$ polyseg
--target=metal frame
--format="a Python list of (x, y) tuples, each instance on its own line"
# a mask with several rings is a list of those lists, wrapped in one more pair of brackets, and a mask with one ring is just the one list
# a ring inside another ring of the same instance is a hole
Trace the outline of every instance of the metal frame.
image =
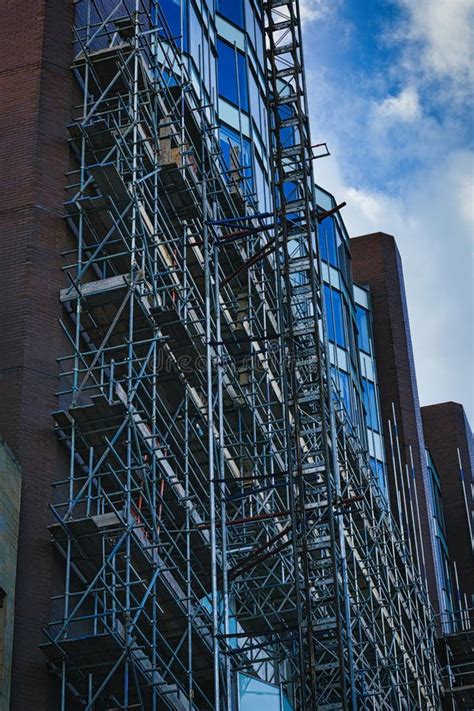
[(71, 455), (69, 470), (56, 484), (51, 535), (64, 561), (64, 590), (53, 599), (53, 614), (44, 648), (51, 668), (61, 680), (61, 711), (78, 704), (92, 711), (102, 708), (235, 709), (237, 670), (280, 685), (295, 709), (435, 709), (437, 696), (431, 619), (423, 586), (408, 551), (377, 490), (361, 445), (351, 430), (331, 378), (317, 244), (317, 222), (298, 7), (294, 0), (265, 1), (275, 213), (256, 215), (243, 192), (238, 170), (226, 175), (215, 136), (216, 116), (199, 98), (159, 8), (153, 18), (147, 0), (80, 0), (76, 5), (73, 69), (82, 98), (68, 132), (76, 168), (70, 171), (66, 215), (75, 244), (65, 254), (70, 285), (60, 293), (66, 317), (61, 322), (71, 353), (59, 359), (62, 375), (55, 429)]

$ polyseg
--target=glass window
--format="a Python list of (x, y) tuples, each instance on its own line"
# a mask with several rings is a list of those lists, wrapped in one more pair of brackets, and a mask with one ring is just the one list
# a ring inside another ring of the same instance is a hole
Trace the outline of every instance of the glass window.
[(266, 176), (265, 176), (259, 161), (257, 157), (255, 164), (256, 188), (257, 194), (257, 198), (259, 207), (262, 211), (266, 210), (267, 203), (266, 202)]
[[(229, 625), (229, 633), (237, 635), (239, 628), (236, 615), (233, 612), (232, 605), (230, 606)], [(222, 634), (224, 631), (224, 603), (221, 594), (218, 592), (218, 613), (220, 620), (219, 627)], [(211, 593), (200, 599), (200, 604), (205, 611), (212, 615), (213, 610)], [(234, 637), (228, 638), (230, 646), (234, 648), (238, 648), (238, 636)]]
[(280, 711), (281, 707), (281, 693), (279, 687), (270, 684), (245, 674), (239, 673), (239, 711)]
[(350, 284), (352, 278), (351, 274), (350, 255), (346, 243), (342, 240), (339, 229), (336, 225), (336, 240), (338, 256), (338, 263), (341, 273), (345, 280), (346, 284)]
[(244, 30), (244, 11), (243, 0), (218, 0), (217, 5), (217, 9), (220, 14), (237, 25)]
[(200, 70), (202, 70), (203, 53), (202, 52), (202, 26), (192, 4), (190, 4), (189, 11), (189, 50), (196, 66)]
[(358, 344), (359, 348), (367, 353), (371, 352), (370, 348), (369, 325), (369, 315), (366, 309), (358, 305), (356, 307), (356, 318), (358, 333)]
[(341, 347), (345, 347), (346, 343), (343, 312), (343, 302), (341, 292), (330, 288), (327, 284), (324, 285), (325, 293), (325, 300), (327, 317), (328, 333), (329, 339)]
[(199, 72), (201, 83), (211, 97), (212, 91), (215, 86), (215, 59), (210, 47), (209, 42), (200, 20), (191, 3), (189, 9), (189, 51), (196, 67)]
[(261, 24), (257, 18), (255, 18), (255, 43), (256, 47), (257, 55), (261, 68), (264, 69), (265, 65), (264, 47), (263, 40), (264, 33)]
[(253, 71), (249, 71), (248, 77), (249, 79), (250, 103), (250, 111), (258, 130), (260, 134), (262, 133), (261, 128), (261, 102), (259, 94), (259, 89), (256, 80), (254, 76)]
[(246, 29), (250, 37), (251, 42), (254, 43), (254, 27), (255, 21), (253, 9), (250, 0), (244, 0), (245, 6), (245, 19)]
[(318, 229), (321, 257), (323, 261), (328, 262), (333, 266), (338, 267), (337, 253), (336, 234), (334, 220), (332, 217), (326, 217), (320, 224)]
[(374, 383), (362, 377), (363, 394), (364, 404), (366, 412), (366, 418), (367, 426), (379, 433), (379, 421), (375, 388)]
[[(296, 201), (299, 199), (300, 189), (300, 184), (294, 181), (290, 180), (286, 180), (283, 184), (283, 189), (285, 198), (288, 203)], [(291, 214), (290, 217), (291, 220)]]
[[(225, 164), (229, 171), (238, 171), (239, 177), (243, 182), (244, 192), (247, 195), (253, 193), (253, 183), (252, 154), (250, 142), (246, 138), (229, 127), (221, 124), (219, 131), (220, 137), (220, 144)], [(230, 183), (231, 177), (230, 173), (227, 177)]]
[(248, 91), (246, 59), (244, 55), (238, 50), (222, 40), (218, 39), (217, 47), (218, 51), (218, 80), (219, 94), (226, 99), (247, 112), (249, 108)]
[(351, 384), (350, 376), (345, 372), (331, 365), (331, 370), (333, 383), (336, 390), (334, 397), (336, 404), (342, 401), (345, 409), (350, 416), (352, 413)]
[(339, 385), (342, 397), (347, 413), (350, 414), (352, 413), (352, 407), (350, 391), (350, 379), (348, 374), (340, 370), (338, 374), (339, 378)]
[(210, 67), (209, 69), (210, 73), (209, 80), (210, 96), (213, 102), (217, 105), (217, 63), (214, 51), (211, 43)]
[(429, 451), (430, 450), (425, 450), (427, 459), (428, 469), (430, 476), (430, 483), (432, 495), (433, 513), (438, 522), (444, 536), (445, 534), (444, 505), (442, 500), (441, 489), (439, 481), (439, 476), (433, 460)]
[[(280, 130), (280, 135), (282, 146), (285, 148), (295, 145), (296, 139), (296, 128), (293, 126), (283, 126)], [(292, 118), (294, 114), (292, 107), (289, 105), (284, 105), (278, 108), (279, 116), (282, 121), (287, 120)]]
[[(181, 48), (181, 35), (183, 31), (184, 38), (183, 49), (186, 49), (186, 38), (187, 34), (186, 19), (186, 0), (154, 0), (152, 7), (152, 23), (159, 26), (164, 26), (163, 18), (177, 46)], [(159, 34), (164, 37), (167, 36), (168, 32), (164, 29)], [(181, 28), (181, 15), (183, 12), (183, 28)]]
[(374, 475), (377, 479), (380, 487), (383, 492), (387, 491), (386, 490), (385, 471), (383, 462), (372, 457), (370, 457), (370, 463), (372, 471)]

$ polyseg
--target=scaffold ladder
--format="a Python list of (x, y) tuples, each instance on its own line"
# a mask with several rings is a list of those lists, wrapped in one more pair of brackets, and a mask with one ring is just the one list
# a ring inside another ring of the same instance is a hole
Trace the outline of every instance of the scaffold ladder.
[(324, 332), (323, 310), (318, 273), (316, 207), (312, 162), (314, 158), (311, 145), (305, 85), (299, 5), (297, 0), (266, 0), (264, 4), (267, 47), (267, 78), (270, 94), (270, 128), (272, 155), (272, 176), (275, 196), (276, 260), (280, 330), (280, 347), (285, 370), (283, 384), (293, 553), (295, 574), (295, 590), (299, 610), (298, 653), (302, 683), (299, 692), (298, 709), (347, 709), (353, 686), (350, 622), (347, 594), (342, 520), (334, 512), (334, 500), (339, 495), (337, 449), (328, 359), (321, 336)]

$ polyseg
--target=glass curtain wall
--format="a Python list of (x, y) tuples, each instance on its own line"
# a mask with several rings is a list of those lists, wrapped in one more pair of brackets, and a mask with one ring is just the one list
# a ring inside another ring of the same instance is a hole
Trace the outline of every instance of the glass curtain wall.
[(455, 608), (454, 582), (452, 572), (452, 564), (449, 557), (440, 479), (436, 466), (428, 449), (425, 451), (429, 480), (429, 493), (430, 513), (432, 521), (431, 526), (437, 571), (438, 597), (442, 607), (440, 611), (442, 631), (448, 634), (455, 631), (454, 617), (453, 615)]
[[(372, 469), (382, 492), (386, 494), (385, 458), (383, 446), (380, 409), (375, 362), (373, 355), (369, 296), (367, 291), (352, 283), (348, 234), (340, 213), (323, 218), (319, 226), (319, 240), (322, 263), (330, 356), (338, 408), (347, 427), (367, 446)], [(318, 187), (317, 192), (318, 207), (326, 212), (337, 206), (333, 196)]]
[(240, 187), (248, 204), (261, 212), (271, 209), (269, 178), (267, 111), (265, 98), (263, 20), (261, 4), (250, 0), (217, 0), (216, 22), (218, 35), (217, 46), (218, 102), (219, 136), (225, 162), (231, 176), (237, 173)]
[(229, 182), (237, 186), (249, 208), (263, 213), (271, 209), (267, 115), (265, 84), (263, 21), (261, 4), (252, 0), (200, 0), (153, 0), (155, 5), (160, 6), (176, 43), (184, 52), (192, 80), (205, 105), (209, 106), (216, 121), (219, 138)]
[(371, 466), (381, 488), (388, 500), (384, 444), (379, 392), (377, 378), (376, 363), (374, 355), (371, 320), (370, 296), (368, 291), (354, 284), (355, 312), (363, 401)]

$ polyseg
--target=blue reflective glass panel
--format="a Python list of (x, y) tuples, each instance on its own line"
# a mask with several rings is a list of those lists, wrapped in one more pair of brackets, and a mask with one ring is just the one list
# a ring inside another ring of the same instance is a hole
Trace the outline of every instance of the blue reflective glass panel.
[(215, 61), (214, 56), (210, 48), (208, 40), (199, 16), (195, 11), (191, 3), (189, 6), (189, 52), (199, 73), (200, 79), (209, 96), (211, 95), (213, 88), (215, 92)]
[(325, 299), (329, 339), (342, 347), (346, 346), (343, 311), (343, 302), (341, 293), (325, 284)]
[[(240, 170), (239, 171), (240, 176), (244, 183), (244, 191), (247, 195), (253, 193), (254, 186), (253, 181), (252, 158), (251, 146), (249, 140), (242, 136), (237, 132), (229, 127), (221, 124), (219, 131), (220, 144), (226, 166), (229, 171), (235, 170), (235, 162), (237, 157)], [(229, 180), (231, 176), (227, 176)]]
[(370, 354), (370, 346), (369, 327), (368, 314), (367, 310), (360, 306), (356, 306), (356, 318), (358, 333), (358, 345), (360, 349)]
[(349, 415), (352, 415), (351, 383), (351, 378), (347, 373), (332, 366), (331, 367), (332, 380), (335, 389), (333, 394), (336, 405), (341, 402)]
[[(294, 126), (282, 126), (280, 130), (280, 139), (283, 147), (286, 148), (295, 145), (296, 139), (296, 130)], [(282, 105), (278, 110), (280, 119), (283, 121), (290, 119), (294, 116), (294, 113), (291, 106), (287, 105)]]
[(258, 20), (256, 18), (255, 23), (255, 40), (257, 55), (261, 68), (264, 69), (265, 65), (264, 42), (263, 38), (264, 34), (262, 27), (260, 25)]
[(374, 383), (362, 377), (363, 394), (364, 404), (366, 412), (366, 418), (367, 426), (377, 432), (379, 431), (379, 421), (375, 388)]
[(328, 262), (333, 266), (338, 267), (337, 248), (337, 241), (334, 220), (332, 217), (326, 217), (321, 223), (318, 228), (319, 239), (321, 256), (322, 260)]
[[(165, 25), (160, 18), (160, 10), (164, 17), (170, 33), (174, 39), (177, 46), (181, 47), (181, 33), (184, 39), (183, 48), (187, 50), (187, 44), (186, 39), (187, 35), (186, 16), (186, 0), (154, 0), (152, 7), (152, 22), (156, 25), (161, 26)], [(164, 28), (159, 34), (166, 37), (167, 33)], [(183, 11), (183, 29), (181, 26), (181, 14)]]
[(241, 109), (248, 112), (249, 106), (248, 92), (247, 71), (245, 56), (241, 52), (222, 40), (218, 40), (217, 44), (218, 56), (218, 82), (219, 94), (226, 99), (236, 105), (239, 105), (239, 98)]
[[(201, 597), (200, 604), (203, 609), (207, 611), (211, 616), (213, 611), (212, 600), (211, 594)], [(224, 633), (224, 624), (223, 620), (224, 614), (224, 603), (219, 592), (218, 613), (220, 618), (219, 627), (221, 633)], [(229, 630), (230, 634), (237, 634), (238, 630), (238, 625), (236, 616), (232, 612), (229, 616)], [(234, 648), (238, 647), (238, 637), (229, 638), (229, 645)]]
[(244, 29), (244, 6), (242, 0), (218, 0), (217, 5), (217, 9), (219, 13), (243, 29)]
[(267, 191), (266, 180), (266, 176), (265, 176), (259, 161), (260, 160), (256, 159), (255, 164), (256, 190), (259, 207), (262, 211), (266, 210), (267, 205), (266, 196)]
[(370, 463), (373, 474), (376, 476), (379, 485), (382, 491), (386, 492), (385, 470), (383, 462), (372, 457), (370, 457)]
[(202, 27), (197, 15), (192, 4), (190, 4), (189, 11), (189, 50), (197, 68), (202, 69), (202, 55), (203, 57), (202, 46)]
[(256, 126), (261, 136), (262, 131), (261, 128), (262, 119), (261, 112), (261, 104), (260, 93), (253, 71), (249, 71), (248, 77), (249, 81), (250, 105), (250, 112), (254, 120)]
[(221, 126), (219, 130), (220, 141), (220, 145), (223, 156), (224, 161), (227, 169), (231, 169), (231, 150), (233, 146), (238, 147), (240, 144), (240, 139), (239, 135), (234, 131), (223, 126)]
[(339, 371), (339, 386), (341, 391), (341, 395), (345, 406), (346, 411), (350, 414), (352, 413), (352, 407), (350, 391), (350, 379), (348, 374), (342, 371)]
[(245, 674), (239, 673), (239, 681), (238, 685), (239, 691), (239, 711), (281, 711), (281, 693), (279, 687), (269, 684)]

